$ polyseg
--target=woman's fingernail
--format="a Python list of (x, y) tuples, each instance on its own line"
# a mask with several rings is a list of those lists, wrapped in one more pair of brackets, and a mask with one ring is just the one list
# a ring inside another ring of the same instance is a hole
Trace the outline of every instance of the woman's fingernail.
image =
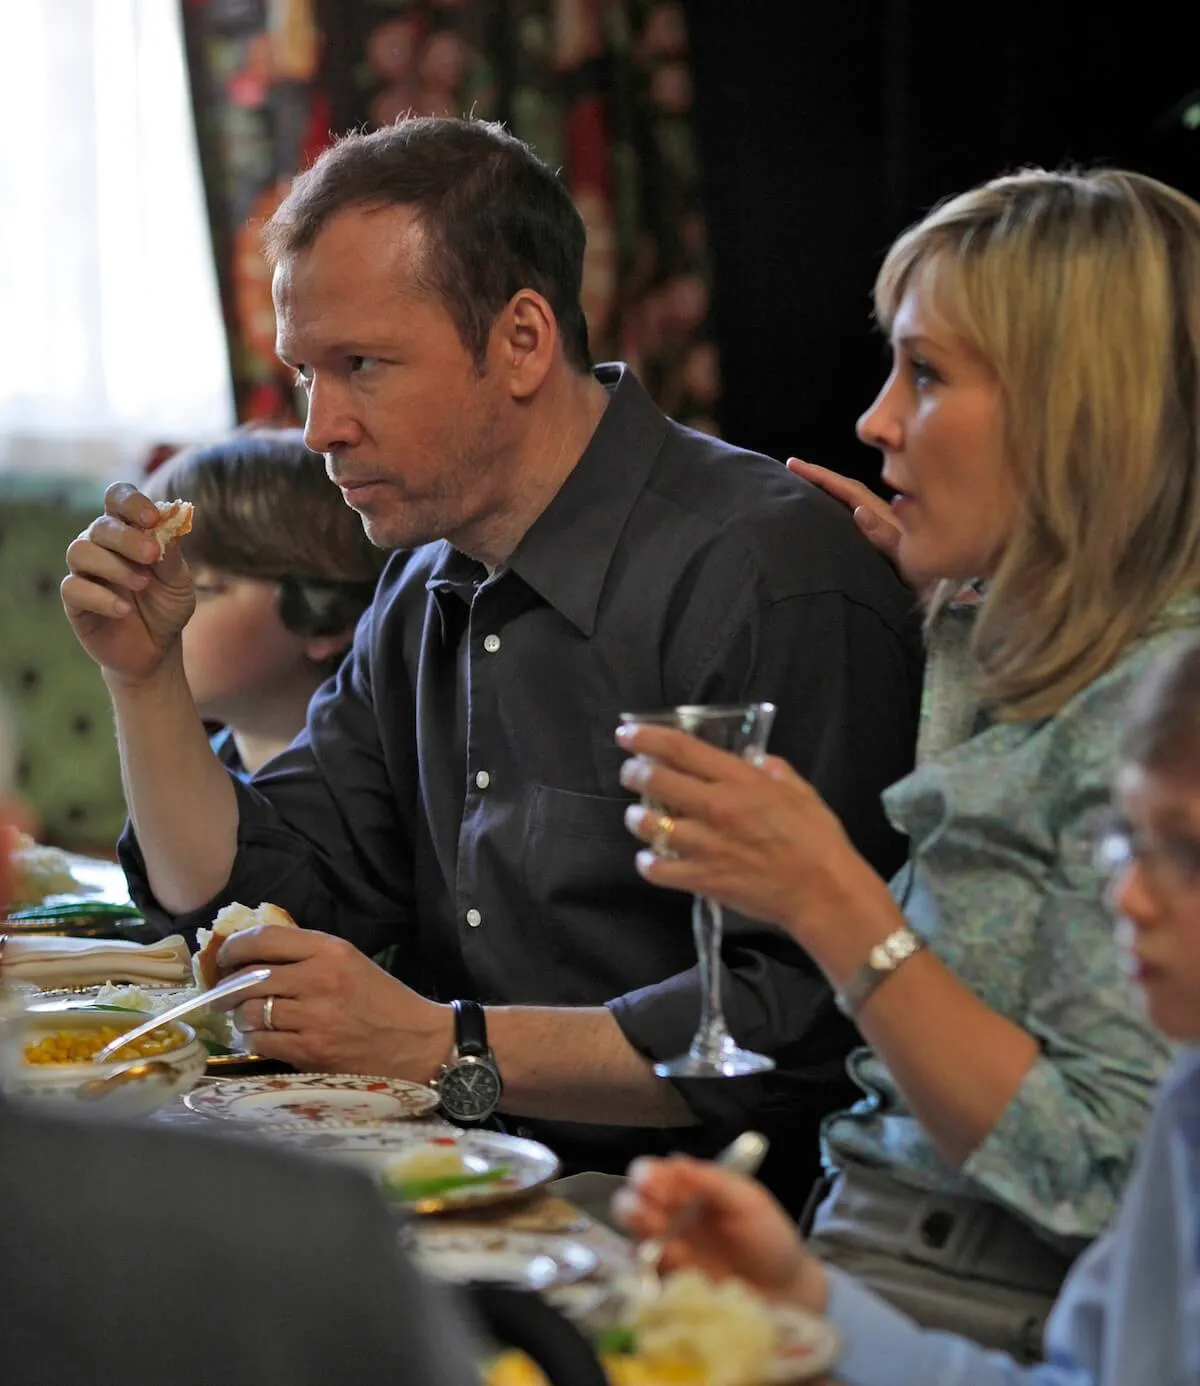
[(630, 1184), (638, 1188), (647, 1181), (653, 1169), (653, 1163), (651, 1159), (643, 1156), (634, 1159), (628, 1167), (626, 1176)]
[(879, 522), (876, 516), (864, 506), (859, 506), (853, 511), (854, 519), (865, 532), (873, 532), (877, 527)]
[(636, 757), (627, 761), (623, 764), (619, 773), (621, 782), (625, 787), (634, 790), (642, 790), (650, 772), (649, 764), (642, 758)]
[(632, 1217), (637, 1209), (638, 1203), (637, 1197), (630, 1188), (621, 1188), (613, 1196), (611, 1202), (611, 1209), (615, 1217), (619, 1220), (627, 1223)]
[(636, 728), (631, 724), (620, 724), (616, 730), (615, 738), (619, 744), (626, 745), (632, 738)]

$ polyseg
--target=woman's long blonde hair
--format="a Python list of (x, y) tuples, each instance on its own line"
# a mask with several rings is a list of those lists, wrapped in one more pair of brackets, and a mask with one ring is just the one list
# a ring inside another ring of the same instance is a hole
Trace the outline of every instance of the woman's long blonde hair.
[[(940, 205), (892, 245), (875, 285), (876, 315), (887, 330), (916, 274), (932, 290), (939, 315), (995, 370), (1001, 390), (1005, 451), (1015, 468), (1021, 500), (1011, 535), (989, 585), (972, 641), (984, 700), (1001, 717), (1030, 720), (1050, 715), (1112, 664), (1124, 646), (1152, 623), (1172, 596), (1200, 585), (1200, 205), (1158, 181), (1126, 171), (1026, 171), (1000, 178)], [(936, 615), (954, 584), (942, 584), (929, 609)]]

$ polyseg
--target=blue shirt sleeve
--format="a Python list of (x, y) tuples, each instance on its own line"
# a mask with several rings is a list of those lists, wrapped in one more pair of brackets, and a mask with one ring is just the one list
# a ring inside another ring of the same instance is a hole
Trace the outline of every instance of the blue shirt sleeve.
[(845, 1273), (827, 1267), (829, 1287), (827, 1317), (843, 1338), (844, 1348), (831, 1374), (832, 1380), (847, 1386), (974, 1386), (1094, 1386), (1093, 1378), (1081, 1367), (1064, 1363), (1022, 1367), (1004, 1354), (991, 1352), (961, 1337), (923, 1329)]

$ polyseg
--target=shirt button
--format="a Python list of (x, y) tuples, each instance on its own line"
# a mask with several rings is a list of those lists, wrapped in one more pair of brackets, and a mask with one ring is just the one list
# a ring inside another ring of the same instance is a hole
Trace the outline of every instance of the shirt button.
[(472, 908), (467, 911), (465, 918), (468, 925), (473, 928), (479, 927), (482, 922), (482, 915), (478, 909)]
[(475, 784), (481, 790), (486, 790), (490, 784), (490, 774), (485, 770), (480, 770), (475, 777)]
[(501, 648), (501, 640), (499, 636), (495, 634), (489, 634), (484, 638), (483, 645), (486, 652), (491, 653), (496, 653)]

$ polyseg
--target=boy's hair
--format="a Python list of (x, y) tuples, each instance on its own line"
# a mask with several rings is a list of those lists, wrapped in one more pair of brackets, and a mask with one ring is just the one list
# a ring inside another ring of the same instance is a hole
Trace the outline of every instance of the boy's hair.
[[(975, 626), (973, 649), (985, 699), (1004, 718), (1035, 719), (1052, 714), (1110, 665), (1129, 641), (1148, 628), (1172, 596), (1200, 585), (1200, 205), (1178, 191), (1139, 174), (1109, 169), (1049, 172), (1034, 169), (993, 180), (939, 206), (894, 243), (879, 274), (875, 294), (877, 319), (889, 329), (905, 293), (913, 287), (995, 373), (1001, 397), (1004, 450), (1018, 487), (1020, 508)], [(954, 585), (945, 584), (930, 609), (934, 617)]]
[(297, 177), (265, 228), (264, 247), (271, 265), (308, 250), (332, 218), (345, 211), (411, 207), (424, 233), (425, 251), (417, 280), (442, 302), (478, 368), (484, 364), (490, 332), (499, 313), (518, 291), (529, 288), (544, 296), (556, 317), (566, 361), (578, 372), (591, 369), (588, 330), (580, 300), (586, 228), (562, 183), (528, 146), (498, 124), (470, 119), (411, 117), (368, 134), (350, 133), (325, 150), (308, 170)]
[(1129, 703), (1120, 749), (1120, 760), (1171, 778), (1200, 781), (1200, 639), (1189, 639), (1165, 655), (1138, 685)]
[(190, 564), (209, 566), (235, 575), (279, 583), (279, 614), (286, 627), (300, 634), (329, 635), (352, 629), (373, 598), (376, 582), (388, 555), (368, 541), (359, 518), (345, 503), (326, 474), (323, 458), (305, 447), (301, 430), (245, 429), (219, 442), (178, 452), (153, 473), (143, 489), (152, 500), (181, 498), (194, 504), (193, 530), (179, 542)]

